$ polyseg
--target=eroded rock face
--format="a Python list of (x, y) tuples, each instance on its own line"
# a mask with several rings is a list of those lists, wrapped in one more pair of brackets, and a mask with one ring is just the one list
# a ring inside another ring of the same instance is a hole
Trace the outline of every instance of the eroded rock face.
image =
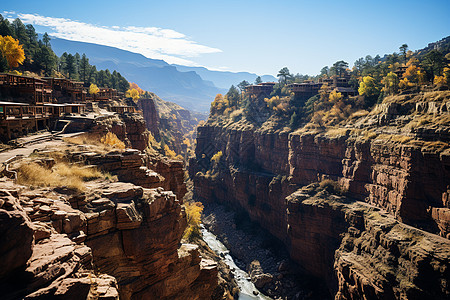
[(0, 195), (0, 254), (2, 258), (0, 261), (0, 278), (5, 276), (25, 266), (32, 253), (33, 233), (32, 224), (17, 199), (7, 190), (1, 190)]
[[(391, 140), (390, 135), (377, 135), (367, 138), (347, 134), (333, 135), (300, 132), (288, 134), (281, 130), (275, 131), (243, 122), (229, 123), (223, 126), (216, 122), (209, 122), (198, 128), (196, 158), (190, 161), (190, 174), (194, 182), (194, 194), (200, 201), (217, 201), (248, 212), (251, 219), (255, 221), (286, 244), (293, 258), (313, 274), (326, 280), (331, 291), (342, 299), (358, 299), (364, 296), (395, 298), (423, 295), (432, 296), (431, 285), (443, 287), (442, 280), (431, 276), (433, 283), (424, 286), (406, 287), (407, 281), (397, 281), (392, 275), (376, 269), (411, 263), (411, 272), (421, 272), (422, 268), (433, 268), (436, 259), (444, 269), (448, 268), (448, 261), (440, 261), (438, 253), (431, 251), (426, 254), (432, 257), (421, 265), (403, 261), (409, 250), (404, 243), (395, 251), (376, 239), (365, 245), (366, 255), (376, 256), (378, 247), (385, 257), (364, 268), (358, 269), (360, 246), (352, 246), (353, 260), (346, 259), (348, 268), (342, 271), (343, 261), (342, 234), (347, 233), (350, 227), (358, 228), (358, 241), (371, 238), (347, 219), (347, 214), (340, 209), (328, 209), (315, 205), (292, 206), (287, 197), (304, 185), (328, 179), (338, 182), (340, 187), (348, 192), (349, 198), (362, 201), (384, 211), (387, 218), (424, 230), (430, 233), (423, 245), (432, 244), (440, 251), (447, 251), (439, 239), (431, 237), (436, 234), (448, 239), (450, 235), (449, 226), (450, 222), (449, 205), (450, 168), (448, 144), (448, 127), (424, 126), (412, 130), (411, 135), (424, 139), (419, 144), (403, 142), (404, 135)], [(381, 114), (369, 118), (357, 126), (374, 126), (387, 131), (399, 129), (414, 105), (388, 103), (380, 108)], [(427, 104), (426, 113), (449, 113), (443, 109), (448, 98), (447, 94), (443, 105)], [(220, 151), (224, 154), (215, 166), (211, 162), (211, 157)], [(411, 277), (406, 270), (402, 275), (411, 280), (428, 281), (421, 277)], [(351, 218), (363, 223), (368, 222), (365, 216), (356, 215)], [(371, 277), (370, 272), (381, 272), (385, 278)], [(437, 297), (443, 297), (449, 294), (446, 286)], [(348, 276), (347, 270), (358, 270), (358, 275)], [(300, 210), (292, 216), (291, 209), (295, 207)], [(390, 265), (391, 254), (397, 261)], [(385, 284), (393, 286), (390, 291)], [(446, 278), (443, 272), (439, 278)]]
[(12, 298), (40, 299), (48, 297), (60, 297), (64, 299), (119, 299), (148, 299), (207, 299), (217, 287), (217, 263), (200, 257), (197, 245), (179, 245), (186, 225), (186, 214), (175, 194), (162, 188), (147, 188), (130, 183), (99, 180), (86, 184), (86, 190), (82, 192), (66, 188), (45, 188), (30, 190), (7, 181), (1, 182), (0, 211), (2, 238), (0, 250), (6, 260), (2, 260), (1, 289), (6, 291), (6, 299)]
[[(450, 296), (450, 291), (448, 285), (450, 257), (450, 241), (446, 239), (403, 224), (385, 212), (365, 203), (356, 201), (351, 202), (342, 197), (330, 195), (324, 192), (317, 193), (311, 186), (294, 193), (287, 198), (290, 250), (292, 254), (304, 267), (322, 278), (328, 278), (329, 287), (336, 292), (336, 299), (445, 299)], [(334, 264), (335, 273), (330, 272), (330, 267)]]
[(95, 152), (85, 151), (76, 151), (72, 152), (72, 158), (76, 161), (84, 161), (85, 163), (98, 166), (102, 170), (109, 172), (118, 176), (119, 180), (132, 183), (145, 188), (153, 188), (162, 187), (166, 190), (171, 190), (177, 195), (178, 199), (182, 199), (186, 192), (186, 186), (184, 182), (184, 167), (182, 161), (169, 159), (165, 157), (153, 157), (145, 153), (135, 149), (128, 149), (123, 151), (113, 151), (103, 155)]
[(159, 117), (154, 100), (150, 98), (140, 98), (138, 102), (138, 106), (142, 111), (143, 117), (146, 123), (147, 128), (152, 134), (155, 137), (159, 136)]
[(130, 143), (132, 148), (140, 150), (144, 150), (148, 145), (148, 134), (145, 120), (141, 114), (135, 113), (126, 113), (121, 115), (121, 117), (126, 126), (126, 136)]
[[(63, 206), (70, 212), (60, 210), (58, 206), (47, 206), (52, 200), (39, 197), (34, 193), (26, 193), (23, 188), (1, 182), (2, 192), (0, 196), (0, 212), (1, 220), (0, 224), (2, 232), (0, 246), (2, 253), (0, 280), (0, 287), (3, 299), (46, 299), (50, 297), (65, 299), (118, 299), (117, 283), (114, 277), (106, 275), (95, 275), (93, 270), (91, 249), (84, 245), (75, 243), (67, 234), (59, 234), (52, 225), (51, 217), (56, 216), (58, 220), (63, 215), (68, 217), (65, 221), (71, 221), (68, 215), (72, 210), (68, 205)], [(47, 222), (30, 220), (30, 216), (49, 220)]]
[[(272, 199), (271, 195), (275, 192), (277, 198), (283, 198), (293, 191), (292, 186), (300, 186), (328, 178), (339, 181), (344, 189), (348, 190), (351, 196), (384, 209), (403, 222), (446, 237), (449, 235), (448, 226), (449, 222), (448, 213), (449, 209), (448, 190), (450, 183), (450, 150), (425, 150), (421, 147), (386, 141), (381, 139), (363, 140), (341, 136), (333, 138), (322, 135), (304, 134), (266, 133), (260, 130), (252, 131), (206, 125), (199, 128), (196, 153), (197, 158), (191, 161), (191, 174), (197, 182), (195, 186), (198, 195), (205, 200), (216, 197), (220, 200), (237, 203), (252, 214), (264, 215), (263, 222), (269, 222), (271, 230), (282, 231), (273, 228), (283, 219), (284, 208), (276, 212), (283, 200)], [(223, 158), (216, 172), (225, 185), (211, 187), (210, 180), (195, 175), (199, 171), (205, 173), (210, 167), (210, 158), (220, 150), (223, 154)], [(262, 202), (259, 209), (251, 211), (248, 204)], [(218, 195), (206, 195), (213, 192)], [(278, 217), (270, 216), (277, 213)], [(277, 186), (276, 181), (281, 181)]]

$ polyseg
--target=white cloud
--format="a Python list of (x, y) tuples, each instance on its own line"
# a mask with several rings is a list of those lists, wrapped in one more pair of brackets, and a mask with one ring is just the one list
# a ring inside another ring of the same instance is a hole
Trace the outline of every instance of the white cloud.
[(197, 57), (204, 54), (219, 53), (223, 50), (199, 44), (191, 40), (185, 35), (174, 30), (155, 27), (145, 27), (129, 26), (125, 27), (115, 26), (99, 26), (78, 21), (62, 18), (47, 17), (35, 14), (30, 14), (18, 13), (17, 16), (21, 19), (23, 23), (37, 25), (50, 28), (49, 34), (56, 37), (70, 40), (100, 44), (139, 53), (149, 58), (158, 59), (162, 59), (169, 63), (193, 66), (197, 66), (197, 64), (188, 58)]

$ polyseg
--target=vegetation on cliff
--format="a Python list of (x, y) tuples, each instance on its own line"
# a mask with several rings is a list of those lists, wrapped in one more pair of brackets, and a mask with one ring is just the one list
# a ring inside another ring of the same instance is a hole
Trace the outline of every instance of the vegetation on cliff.
[[(448, 89), (450, 85), (450, 36), (430, 47), (416, 51), (408, 51), (408, 46), (404, 43), (400, 48), (400, 53), (393, 53), (382, 57), (378, 55), (374, 57), (368, 55), (355, 61), (353, 68), (349, 70), (347, 61), (338, 61), (330, 67), (324, 67), (318, 76), (311, 76), (298, 74), (294, 75), (285, 67), (278, 72), (279, 82), (275, 84), (272, 93), (262, 99), (244, 92), (249, 83), (244, 81), (238, 84), (241, 91), (232, 86), (226, 95), (218, 94), (212, 102), (209, 121), (224, 124), (235, 123), (241, 121), (250, 124), (255, 124), (278, 131), (294, 131), (300, 128), (305, 128), (323, 131), (331, 126), (345, 126), (348, 120), (362, 116), (374, 108), (374, 104), (381, 104), (385, 98), (400, 95), (404, 95)], [(319, 80), (324, 83), (316, 95), (309, 98), (297, 97), (292, 91), (292, 84), (301, 83), (307, 83)], [(349, 96), (342, 92), (334, 86), (326, 83), (334, 78), (345, 78), (348, 83), (349, 88), (357, 92), (357, 96)]]
[(40, 40), (32, 24), (25, 25), (18, 17), (12, 22), (0, 15), (0, 33), (1, 39), (0, 72), (4, 72), (16, 68), (18, 72), (33, 74), (37, 74), (41, 76), (65, 77), (71, 79), (83, 81), (88, 86), (92, 84), (102, 87), (116, 88), (119, 91), (124, 92), (129, 89), (129, 84), (127, 80), (116, 71), (111, 72), (107, 69), (98, 71), (95, 66), (89, 64), (89, 58), (85, 55), (65, 53), (59, 57), (53, 52), (50, 42), (52, 40), (46, 32)]

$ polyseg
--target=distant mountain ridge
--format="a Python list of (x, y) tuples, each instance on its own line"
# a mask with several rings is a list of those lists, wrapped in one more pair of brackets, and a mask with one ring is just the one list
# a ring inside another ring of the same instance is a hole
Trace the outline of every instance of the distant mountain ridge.
[[(140, 54), (112, 47), (90, 43), (73, 41), (52, 37), (51, 44), (52, 48), (59, 57), (65, 52), (75, 54), (77, 51), (81, 56), (84, 52), (89, 59), (90, 63), (100, 69), (116, 70), (129, 81), (137, 83), (140, 87), (156, 94), (167, 101), (172, 101), (192, 111), (205, 112), (209, 112), (210, 104), (218, 93), (226, 93), (228, 89), (232, 84), (236, 85), (243, 80), (253, 82), (257, 75), (252, 73), (242, 72), (236, 73), (228, 72), (212, 71), (205, 68), (199, 68), (170, 65), (162, 60), (150, 59)], [(272, 76), (262, 76), (262, 80), (272, 81), (276, 78)]]
[[(178, 65), (173, 65), (180, 71), (185, 72), (190, 71), (194, 71), (198, 74), (204, 79), (213, 82), (217, 87), (224, 88), (228, 89), (231, 85), (236, 85), (240, 82), (244, 80), (248, 81), (249, 83), (253, 83), (258, 76), (257, 74), (246, 72), (215, 71), (208, 69), (204, 67), (193, 67)], [(261, 78), (263, 82), (272, 82), (277, 80), (274, 76), (270, 75), (262, 75)]]

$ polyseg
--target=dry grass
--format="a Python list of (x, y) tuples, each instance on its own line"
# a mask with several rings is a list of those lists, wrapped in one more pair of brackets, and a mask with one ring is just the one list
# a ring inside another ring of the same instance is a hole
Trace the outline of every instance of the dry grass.
[(355, 112), (350, 115), (349, 119), (351, 119), (363, 117), (368, 115), (370, 113), (366, 110), (359, 110)]
[(395, 134), (381, 134), (377, 136), (377, 137), (378, 140), (382, 140), (395, 142), (403, 144), (407, 144), (408, 142), (412, 140), (412, 137), (407, 136), (403, 135)]
[(99, 147), (106, 151), (109, 151), (113, 149), (125, 149), (125, 145), (114, 133), (108, 132), (106, 135), (102, 136), (87, 133), (64, 139), (65, 142), (77, 145), (94, 145)]
[(370, 140), (374, 139), (378, 135), (375, 131), (359, 129), (360, 128), (352, 128), (351, 131), (350, 135), (362, 140)]
[(432, 114), (416, 115), (412, 121), (408, 124), (405, 126), (412, 128), (423, 125), (428, 124), (438, 125), (443, 126), (450, 126), (450, 114), (446, 113), (442, 114)]
[(17, 182), (20, 184), (44, 187), (51, 187), (64, 186), (76, 189), (81, 191), (84, 190), (84, 181), (87, 181), (104, 177), (103, 174), (93, 167), (82, 167), (74, 165), (69, 165), (65, 163), (57, 163), (52, 169), (48, 169), (33, 162), (26, 164), (22, 164), (18, 170)]
[(345, 193), (346, 191), (340, 186), (338, 182), (330, 179), (323, 179), (319, 184), (319, 190), (325, 190), (330, 193), (335, 194), (339, 194), (341, 195)]
[(328, 130), (327, 129), (326, 136), (332, 137), (345, 136), (350, 132), (350, 129), (344, 128), (332, 128)]
[(405, 145), (410, 145), (420, 147), (422, 151), (429, 152), (441, 152), (450, 147), (449, 143), (444, 142), (440, 141), (426, 141), (415, 139), (411, 137), (403, 135), (391, 134), (381, 134), (377, 136), (377, 139), (382, 140), (398, 143)]
[(450, 147), (450, 145), (447, 143), (440, 141), (427, 141), (415, 140), (411, 140), (408, 144), (421, 147), (422, 151), (427, 152), (435, 152), (439, 153), (442, 152)]
[(77, 145), (98, 145), (100, 141), (100, 137), (96, 135), (88, 134), (82, 134), (72, 137), (68, 138), (64, 138), (64, 140), (65, 142)]
[(100, 138), (100, 142), (106, 145), (108, 145), (115, 148), (121, 149), (125, 149), (125, 145), (114, 133), (110, 132), (109, 131), (106, 135)]

